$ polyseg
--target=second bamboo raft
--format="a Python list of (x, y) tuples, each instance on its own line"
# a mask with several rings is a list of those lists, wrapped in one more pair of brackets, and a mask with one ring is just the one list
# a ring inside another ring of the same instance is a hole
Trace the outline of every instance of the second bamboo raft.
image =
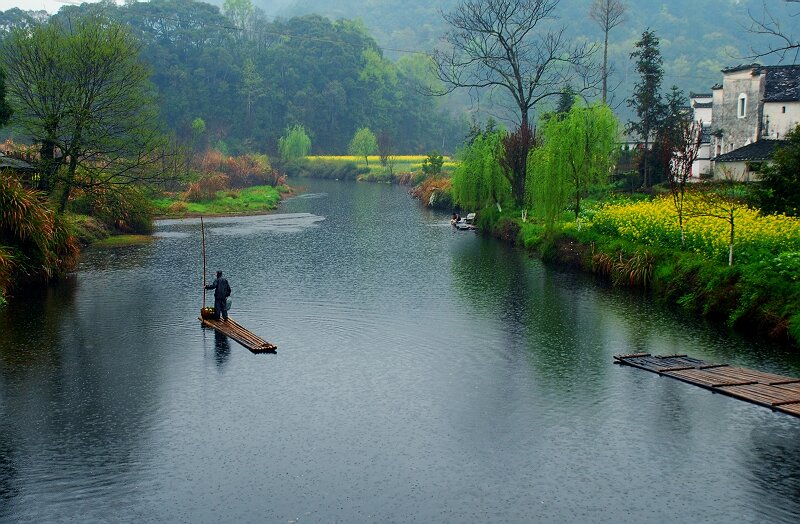
[(684, 355), (655, 356), (645, 353), (613, 356), (616, 363), (632, 366), (667, 376), (730, 396), (764, 406), (795, 416), (800, 416), (800, 379), (722, 364), (709, 363)]

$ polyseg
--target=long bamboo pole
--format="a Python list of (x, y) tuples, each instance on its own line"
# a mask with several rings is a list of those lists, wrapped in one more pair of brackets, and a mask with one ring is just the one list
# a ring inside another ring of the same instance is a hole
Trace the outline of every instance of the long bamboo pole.
[(206, 306), (206, 258), (205, 243), (204, 228), (203, 219), (201, 215), (200, 219), (201, 223), (202, 249), (203, 259), (203, 306), (204, 310)]

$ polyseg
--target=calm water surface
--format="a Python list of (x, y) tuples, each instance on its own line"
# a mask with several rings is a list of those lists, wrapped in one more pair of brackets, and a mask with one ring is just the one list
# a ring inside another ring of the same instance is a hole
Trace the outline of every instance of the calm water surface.
[(77, 273), (55, 289), (24, 297), (0, 314), (0, 521), (371, 522), (797, 522), (800, 517), (800, 420), (647, 372), (611, 364), (614, 353), (689, 353), (696, 357), (800, 376), (800, 359), (789, 354), (686, 319), (629, 292), (608, 289), (586, 276), (553, 271), (491, 239), (450, 229), (446, 216), (425, 212), (399, 187), (310, 181), (310, 192), (285, 202), (277, 215), (206, 220), (210, 271), (223, 268), (233, 287), (233, 318), (279, 346), (278, 355), (254, 355), (236, 343), (199, 327), (196, 319), (202, 298), (202, 263), (198, 220), (161, 221), (152, 245), (86, 252)]

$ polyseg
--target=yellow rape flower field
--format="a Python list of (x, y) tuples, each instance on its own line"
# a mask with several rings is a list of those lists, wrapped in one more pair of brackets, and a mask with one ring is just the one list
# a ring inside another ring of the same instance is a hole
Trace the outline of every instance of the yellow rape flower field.
[[(390, 155), (390, 160), (398, 170), (419, 170), (423, 162), (427, 157), (427, 155)], [(313, 161), (353, 162), (359, 164), (364, 162), (364, 156), (344, 155), (316, 155), (314, 156), (307, 156), (308, 160)], [(443, 168), (450, 169), (454, 167), (456, 163), (450, 157), (444, 156)], [(371, 166), (380, 166), (380, 157), (377, 155), (371, 155), (367, 157)]]
[[(734, 256), (736, 261), (755, 262), (787, 252), (800, 252), (800, 219), (783, 215), (759, 215), (758, 211), (745, 206), (719, 206), (702, 199), (688, 196), (684, 206), (684, 220), (685, 248), (710, 259), (727, 260), (731, 226), (729, 220), (722, 218), (733, 212), (734, 236)], [(681, 248), (681, 238), (677, 212), (671, 198), (667, 196), (648, 201), (605, 205), (594, 215), (592, 227), (601, 233), (616, 236), (641, 244), (675, 248)]]

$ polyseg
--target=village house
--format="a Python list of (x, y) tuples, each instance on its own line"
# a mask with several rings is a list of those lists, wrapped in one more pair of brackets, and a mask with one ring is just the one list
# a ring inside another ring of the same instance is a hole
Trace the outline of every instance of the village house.
[[(768, 161), (775, 147), (788, 132), (800, 123), (800, 65), (768, 66), (751, 64), (738, 66), (722, 70), (723, 82), (712, 87), (711, 104), (711, 115), (706, 114), (707, 97), (698, 95), (696, 104), (693, 98), (694, 119), (706, 121), (703, 117), (707, 115), (711, 124), (709, 128), (710, 165), (715, 177), (730, 176), (738, 180), (749, 181), (758, 179), (758, 172), (762, 164)], [(698, 158), (696, 171), (701, 174), (706, 167), (705, 160)]]
[(692, 166), (691, 178), (697, 179), (701, 176), (712, 172), (711, 159), (711, 135), (712, 117), (713, 113), (712, 108), (712, 93), (690, 93), (690, 105), (692, 112), (694, 121), (703, 128), (702, 140), (698, 152), (697, 157)]

